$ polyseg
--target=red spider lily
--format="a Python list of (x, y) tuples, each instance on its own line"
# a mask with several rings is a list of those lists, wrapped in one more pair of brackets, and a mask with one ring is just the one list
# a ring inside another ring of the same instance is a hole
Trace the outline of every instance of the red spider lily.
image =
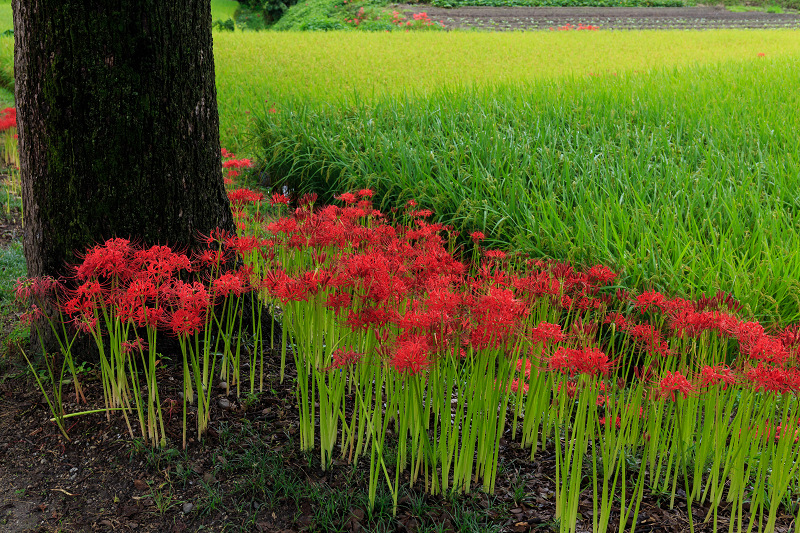
[(188, 283), (181, 280), (175, 280), (169, 289), (175, 301), (180, 308), (201, 314), (208, 308), (210, 300), (206, 287), (201, 282), (194, 282)]
[(373, 190), (369, 189), (362, 189), (357, 192), (357, 193), (359, 197), (364, 198), (372, 198), (374, 194), (375, 194)]
[(506, 258), (507, 254), (500, 250), (488, 250), (484, 253), (484, 257), (488, 260), (502, 260)]
[(643, 313), (647, 312), (651, 306), (656, 307), (662, 306), (666, 300), (663, 294), (655, 291), (646, 291), (636, 297), (636, 307)]
[(357, 311), (350, 308), (346, 323), (353, 331), (360, 330), (368, 330), (370, 327), (377, 328), (383, 327), (396, 318), (396, 314), (393, 310), (389, 310), (385, 308), (373, 307), (365, 307)]
[(590, 282), (596, 286), (604, 286), (616, 279), (617, 274), (608, 268), (602, 265), (595, 265), (589, 269), (588, 274)]
[(415, 335), (398, 341), (391, 360), (391, 364), (398, 373), (414, 375), (428, 368), (431, 363), (429, 356), (429, 348), (426, 337)]
[(164, 281), (171, 277), (177, 272), (182, 270), (187, 271), (191, 271), (191, 262), (187, 256), (182, 253), (174, 252), (169, 246), (160, 246), (156, 245), (144, 250), (138, 250), (134, 252), (131, 262), (131, 268), (136, 272), (140, 273), (157, 281)]
[(173, 332), (179, 336), (190, 336), (202, 330), (204, 326), (204, 318), (195, 310), (184, 308), (178, 308), (171, 316), (168, 321), (169, 326)]
[(212, 291), (214, 295), (221, 298), (225, 298), (232, 293), (238, 296), (242, 296), (247, 291), (248, 277), (246, 272), (238, 271), (222, 274), (211, 282)]
[[(565, 391), (568, 398), (574, 398), (577, 394), (577, 384), (572, 381), (568, 381), (566, 385)], [(555, 390), (556, 396), (561, 390), (561, 383), (559, 383)]]
[(132, 320), (140, 327), (147, 327), (155, 329), (159, 327), (167, 321), (167, 312), (165, 308), (159, 307), (137, 306), (133, 311)]
[(124, 353), (129, 354), (135, 351), (144, 352), (147, 348), (147, 344), (142, 338), (138, 338), (133, 341), (126, 341), (122, 343), (121, 347)]
[(737, 377), (733, 370), (723, 364), (715, 366), (706, 366), (701, 369), (701, 387), (706, 387), (721, 384), (723, 389), (727, 389), (728, 386), (736, 383)]
[(600, 374), (604, 375), (608, 375), (613, 367), (613, 362), (600, 350), (592, 347), (588, 347), (581, 349), (575, 349), (563, 347), (559, 347), (556, 351), (548, 360), (548, 368), (551, 370), (571, 375), (579, 374), (596, 375)]
[(232, 210), (241, 211), (248, 204), (255, 204), (263, 201), (264, 195), (258, 192), (243, 188), (237, 189), (228, 192), (228, 196)]
[(470, 235), (474, 243), (478, 243), (485, 239), (485, 235), (481, 232), (476, 231), (476, 232), (471, 233)]
[(514, 287), (521, 293), (526, 300), (531, 301), (544, 296), (555, 296), (561, 293), (561, 283), (547, 272), (534, 272), (527, 276), (519, 278), (514, 281)]
[(82, 262), (76, 269), (76, 275), (79, 280), (85, 280), (91, 277), (116, 277), (122, 279), (126, 278), (130, 273), (129, 261), (132, 250), (129, 240), (118, 238), (107, 240), (103, 245), (94, 246), (86, 253)]
[(332, 293), (328, 295), (325, 306), (333, 311), (338, 316), (343, 308), (351, 305), (351, 296), (347, 293)]
[(235, 157), (235, 154), (229, 152), (225, 147), (221, 148), (221, 156), (224, 158), (230, 158)]
[(359, 362), (362, 358), (363, 354), (359, 352), (351, 350), (346, 350), (339, 348), (332, 353), (332, 364), (324, 370), (329, 370), (340, 369), (353, 366)]
[(611, 324), (615, 325), (617, 329), (624, 331), (628, 329), (629, 325), (626, 317), (621, 314), (617, 312), (612, 312), (605, 316), (603, 322), (605, 324)]
[[(510, 382), (510, 390), (512, 393), (516, 393), (519, 391), (520, 383), (519, 379), (515, 379)], [(529, 391), (529, 383), (522, 383), (522, 390), (523, 394), (527, 394)]]
[(254, 165), (250, 159), (242, 159), (238, 160), (232, 159), (227, 161), (223, 162), (222, 167), (225, 168), (250, 168)]
[(346, 204), (352, 204), (356, 203), (358, 199), (356, 195), (352, 193), (342, 193), (338, 198), (338, 199)]
[(15, 284), (15, 296), (18, 301), (22, 303), (26, 303), (33, 299), (41, 302), (52, 298), (62, 286), (52, 277), (46, 276), (47, 277), (29, 278), (19, 278)]
[(659, 383), (660, 393), (663, 398), (670, 398), (673, 402), (675, 399), (675, 393), (678, 392), (682, 394), (685, 399), (688, 395), (694, 392), (694, 388), (684, 375), (677, 371), (673, 372), (667, 371), (666, 374)]
[(0, 131), (5, 131), (11, 128), (17, 127), (17, 120), (16, 109), (13, 107), (3, 109), (0, 113)]
[[(611, 418), (601, 417), (598, 420), (601, 427), (605, 427), (612, 428), (612, 422)], [(618, 415), (614, 421), (613, 425), (618, 431), (621, 427), (621, 417)]]
[(20, 323), (25, 326), (29, 326), (33, 324), (37, 321), (41, 319), (45, 316), (41, 309), (36, 305), (32, 304), (28, 310), (22, 314), (19, 318)]
[(786, 348), (780, 339), (775, 338), (765, 335), (744, 344), (740, 345), (741, 352), (752, 360), (757, 360), (777, 364), (783, 364), (790, 358), (790, 352)]
[(271, 206), (280, 205), (280, 204), (288, 206), (290, 201), (288, 197), (282, 194), (278, 193), (274, 193), (271, 198), (270, 202)]
[(473, 322), (472, 329), (470, 334), (472, 342), (480, 349), (490, 347), (497, 348), (505, 344), (517, 330), (521, 320), (528, 313), (528, 309), (524, 302), (515, 298), (513, 292), (507, 289), (501, 289), (490, 287), (487, 294), (473, 299), (469, 304), (470, 312)]
[(745, 370), (745, 376), (756, 390), (781, 393), (794, 392), (800, 391), (800, 372), (796, 369), (787, 369), (775, 366), (769, 366), (762, 363), (755, 367), (750, 367)]

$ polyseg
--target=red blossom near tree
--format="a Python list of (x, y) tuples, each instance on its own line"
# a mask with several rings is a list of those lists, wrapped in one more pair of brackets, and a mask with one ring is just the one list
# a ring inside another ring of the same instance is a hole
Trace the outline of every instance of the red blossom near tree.
[(129, 263), (133, 249), (129, 240), (120, 238), (108, 239), (103, 245), (96, 245), (86, 252), (80, 265), (75, 268), (75, 273), (78, 280), (84, 280), (94, 277), (109, 277), (126, 278), (130, 273), (130, 267)]
[(692, 385), (684, 375), (678, 371), (673, 372), (667, 371), (665, 376), (661, 380), (659, 384), (660, 389), (660, 393), (663, 398), (668, 398), (674, 401), (676, 392), (681, 394), (685, 399), (690, 394), (694, 392), (694, 388)]
[(180, 271), (191, 271), (191, 261), (185, 254), (173, 251), (169, 246), (162, 246), (156, 245), (146, 249), (136, 250), (131, 261), (131, 269), (138, 275), (146, 276), (158, 282), (162, 282), (170, 278)]
[(232, 168), (250, 168), (254, 165), (250, 159), (242, 159), (238, 160), (232, 159), (227, 161), (223, 162), (222, 167), (227, 169)]
[(168, 320), (168, 324), (173, 333), (182, 337), (188, 337), (202, 330), (205, 324), (204, 317), (196, 310), (184, 308), (179, 308), (172, 313)]
[(235, 211), (241, 211), (249, 204), (256, 204), (264, 200), (264, 194), (244, 188), (240, 188), (228, 192), (228, 197), (231, 205), (231, 209)]
[(12, 107), (8, 107), (0, 111), (0, 132), (5, 131), (11, 128), (17, 128), (17, 117), (16, 108)]
[(39, 320), (44, 318), (44, 314), (40, 308), (35, 304), (31, 304), (27, 311), (26, 311), (20, 315), (19, 320), (22, 325), (29, 327), (34, 324)]
[(392, 366), (398, 373), (408, 375), (415, 375), (427, 369), (432, 362), (429, 357), (430, 348), (425, 337), (418, 335), (412, 335), (407, 338), (399, 339), (394, 349), (392, 357), (390, 362)]

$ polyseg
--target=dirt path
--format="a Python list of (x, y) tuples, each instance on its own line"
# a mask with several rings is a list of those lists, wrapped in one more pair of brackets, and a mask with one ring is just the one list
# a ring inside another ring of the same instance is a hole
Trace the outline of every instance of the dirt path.
[(775, 13), (755, 12), (733, 13), (720, 6), (702, 6), (678, 8), (561, 8), (539, 7), (482, 7), (438, 8), (427, 5), (413, 4), (397, 4), (398, 8), (411, 13), (427, 12), (432, 20), (441, 21), (449, 28), (468, 28), (492, 30), (548, 30), (566, 25), (591, 24), (603, 30), (640, 29), (701, 29), (734, 28), (760, 29), (769, 28), (800, 28), (800, 13)]

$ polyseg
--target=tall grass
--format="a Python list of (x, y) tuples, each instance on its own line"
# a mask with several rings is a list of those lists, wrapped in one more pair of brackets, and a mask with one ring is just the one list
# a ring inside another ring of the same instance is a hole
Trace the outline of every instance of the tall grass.
[(586, 76), (485, 89), (437, 91), (426, 98), (389, 98), (370, 105), (354, 102), (343, 105), (315, 106), (299, 101), (259, 117), (258, 134), (267, 170), (293, 188), (323, 193), (368, 187), (377, 188), (385, 209), (413, 198), (464, 234), (477, 230), (485, 232), (493, 245), (586, 264), (603, 263), (621, 270), (623, 283), (696, 296), (721, 290), (730, 292), (763, 322), (797, 321), (800, 296), (800, 199), (796, 191), (800, 174), (799, 107), (800, 77), (791, 59), (758, 60), (699, 67), (663, 69), (649, 74)]

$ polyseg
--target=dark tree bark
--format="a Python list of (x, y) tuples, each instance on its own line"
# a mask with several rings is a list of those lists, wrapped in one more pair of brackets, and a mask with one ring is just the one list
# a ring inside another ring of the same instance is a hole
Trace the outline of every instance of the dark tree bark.
[(15, 39), (15, 66), (24, 220), (24, 250), (30, 276), (64, 275), (66, 262), (73, 262), (86, 247), (114, 236), (134, 239), (141, 243), (192, 246), (199, 232), (207, 233), (218, 226), (231, 231), (235, 228), (222, 179), (211, 27), (210, 0), (13, 0)]

